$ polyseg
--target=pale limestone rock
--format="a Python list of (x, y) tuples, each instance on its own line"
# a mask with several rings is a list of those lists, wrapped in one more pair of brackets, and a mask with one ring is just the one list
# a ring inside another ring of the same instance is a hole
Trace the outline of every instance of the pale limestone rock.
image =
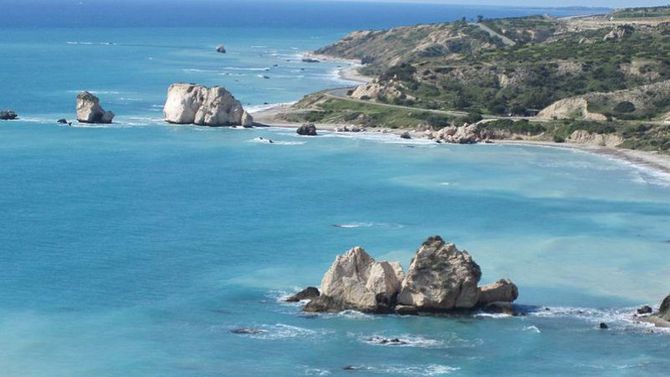
[(249, 126), (253, 125), (253, 119), (243, 108), (240, 102), (233, 97), (225, 88), (219, 87), (208, 88), (201, 85), (178, 83), (170, 86), (164, 109), (165, 120), (170, 123), (181, 124), (192, 124), (208, 126)]
[(477, 305), (479, 298), (479, 290), (477, 285), (481, 277), (481, 271), (479, 267), (467, 252), (458, 250), (454, 244), (446, 244), (438, 235), (428, 239), (420, 248), (410, 266), (398, 297), (398, 304), (415, 307), (421, 311), (447, 311), (457, 309), (471, 309)]
[[(373, 312), (388, 311), (393, 307), (396, 296), (400, 289), (403, 273), (399, 263), (377, 262), (360, 247), (355, 247), (343, 255), (338, 256), (325, 275), (321, 283), (321, 297), (306, 306), (305, 310), (312, 311), (336, 311), (351, 309), (366, 312)], [(317, 310), (313, 310), (317, 306), (321, 306)]]
[(115, 115), (110, 111), (106, 111), (99, 105), (99, 98), (87, 91), (84, 91), (78, 94), (76, 103), (77, 121), (84, 123), (111, 123)]
[(539, 118), (548, 119), (573, 119), (582, 118), (586, 120), (597, 121), (606, 121), (607, 119), (606, 115), (588, 112), (588, 100), (582, 97), (574, 97), (560, 100), (543, 109), (538, 115)]
[(513, 282), (507, 279), (503, 279), (496, 282), (479, 288), (479, 295), (478, 306), (485, 306), (492, 303), (499, 302), (514, 302), (518, 297), (518, 288)]
[(611, 147), (615, 147), (623, 143), (623, 138), (616, 134), (597, 134), (591, 133), (585, 130), (576, 130), (569, 136), (567, 140), (569, 143), (582, 144)]

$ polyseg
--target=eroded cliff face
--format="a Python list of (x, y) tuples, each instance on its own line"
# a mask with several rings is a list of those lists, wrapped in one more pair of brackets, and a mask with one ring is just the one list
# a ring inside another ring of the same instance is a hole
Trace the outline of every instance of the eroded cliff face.
[(209, 88), (201, 85), (180, 83), (170, 85), (164, 109), (164, 114), (166, 122), (177, 124), (193, 124), (207, 126), (243, 126), (247, 127), (253, 125), (253, 117), (246, 112), (240, 102), (234, 98), (232, 94), (222, 87), (215, 87)]

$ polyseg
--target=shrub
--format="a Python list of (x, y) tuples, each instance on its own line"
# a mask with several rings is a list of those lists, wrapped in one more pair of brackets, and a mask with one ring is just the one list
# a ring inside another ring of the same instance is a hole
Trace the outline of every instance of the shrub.
[(621, 101), (623, 102), (619, 102), (614, 108), (614, 111), (618, 113), (631, 113), (635, 111), (636, 109), (635, 105), (631, 102), (627, 101)]

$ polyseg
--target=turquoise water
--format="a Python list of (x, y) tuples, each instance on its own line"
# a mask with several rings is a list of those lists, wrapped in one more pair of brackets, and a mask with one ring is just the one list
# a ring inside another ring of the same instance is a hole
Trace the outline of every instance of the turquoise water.
[[(631, 311), (641, 304), (657, 304), (670, 290), (667, 279), (670, 268), (670, 185), (668, 177), (601, 156), (553, 148), (491, 145), (463, 146), (408, 142), (378, 135), (301, 137), (282, 129), (233, 130), (166, 125), (159, 121), (166, 88), (173, 80), (225, 85), (249, 106), (294, 101), (310, 91), (344, 84), (332, 75), (338, 64), (303, 65), (295, 55), (338, 38), (346, 29), (137, 28), (5, 29), (0, 35), (0, 107), (14, 108), (24, 120), (0, 123), (0, 375), (9, 377), (282, 376), (435, 376), (446, 375), (665, 376), (669, 367), (670, 335), (629, 321)], [(539, 309), (525, 317), (434, 318), (363, 315), (355, 312), (313, 317), (302, 315), (298, 306), (281, 303), (279, 298), (304, 286), (317, 284), (336, 254), (360, 244), (378, 259), (401, 260), (406, 267), (419, 243), (436, 233), (469, 250), (483, 269), (483, 283), (509, 276), (521, 287), (519, 303)], [(97, 91), (105, 107), (118, 113), (117, 124), (101, 127), (60, 127), (54, 120), (73, 117), (74, 97), (81, 88)], [(369, 343), (373, 336), (401, 337), (410, 343), (404, 348)], [(235, 335), (229, 330), (252, 326), (266, 331), (256, 335)], [(210, 51), (223, 41), (231, 52), (223, 57)], [(273, 145), (256, 142), (260, 136), (276, 140)], [(596, 329), (603, 320), (612, 326), (607, 332)]]

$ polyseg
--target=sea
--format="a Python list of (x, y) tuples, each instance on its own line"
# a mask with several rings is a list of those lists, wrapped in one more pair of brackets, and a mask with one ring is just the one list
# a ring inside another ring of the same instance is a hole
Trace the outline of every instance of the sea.
[[(536, 8), (330, 1), (92, 1), (0, 0), (0, 107), (16, 110), (21, 120), (0, 122), (0, 377), (491, 376), (666, 376), (670, 366), (670, 333), (633, 321), (632, 313), (641, 305), (657, 306), (670, 291), (670, 176), (606, 156), (559, 148), (516, 145), (443, 145), (370, 133), (353, 135), (323, 132), (317, 137), (301, 137), (284, 128), (233, 129), (167, 125), (161, 118), (168, 85), (179, 81), (225, 86), (250, 110), (296, 101), (309, 92), (352, 85), (337, 75), (347, 62), (303, 63), (302, 54), (333, 42), (354, 30), (476, 18), (544, 14), (568, 16), (597, 10), (568, 8)], [(436, 234), (469, 251), (483, 270), (482, 284), (508, 277), (518, 284), (525, 316), (486, 315), (442, 317), (373, 316), (352, 311), (325, 315), (303, 315), (299, 305), (283, 303), (282, 298), (304, 287), (317, 284), (336, 256), (359, 244), (378, 260), (401, 261), (406, 268), (421, 242)], [(118, 114), (112, 125), (57, 125), (58, 118), (74, 119), (76, 94), (87, 89), (100, 97), (102, 106)], [(378, 337), (400, 338), (402, 345), (383, 344)], [(223, 43), (229, 53), (219, 55), (214, 48)], [(237, 334), (239, 328), (255, 329), (251, 334)]]

